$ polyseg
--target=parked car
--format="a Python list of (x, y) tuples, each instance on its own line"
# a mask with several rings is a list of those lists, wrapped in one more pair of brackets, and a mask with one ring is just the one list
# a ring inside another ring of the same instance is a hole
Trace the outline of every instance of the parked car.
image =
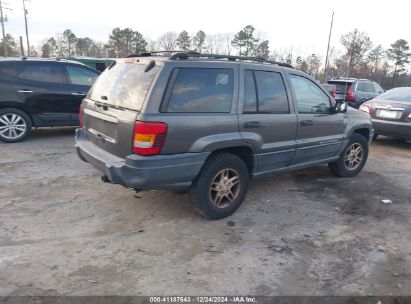
[(28, 136), (33, 127), (79, 126), (78, 111), (81, 101), (86, 95), (90, 87), (99, 74), (99, 72), (80, 63), (65, 60), (29, 58), (0, 59), (0, 140), (7, 143), (22, 141)]
[(344, 78), (338, 79), (330, 80), (326, 83), (331, 84), (336, 86), (336, 94), (335, 99), (338, 101), (346, 101), (348, 104), (350, 106), (358, 109), (362, 103), (371, 99), (379, 95), (384, 92), (380, 85), (375, 82), (371, 80), (366, 79)]
[(169, 57), (152, 56), (119, 59), (102, 73), (82, 103), (82, 127), (76, 130), (76, 148), (80, 158), (93, 165), (102, 172), (104, 181), (139, 190), (154, 189), (189, 190), (198, 211), (212, 219), (223, 218), (233, 213), (245, 198), (250, 180), (261, 177), (327, 163), (336, 176), (351, 177), (358, 174), (367, 160), (369, 138), (374, 135), (369, 115), (354, 109), (347, 110), (345, 102), (336, 103), (322, 86), (306, 74), (297, 70), (286, 64), (254, 58), (223, 55), (188, 53), (174, 53)]
[(360, 110), (361, 110), (367, 113), (371, 116), (372, 122), (375, 129), (375, 139), (378, 135), (382, 135), (399, 138), (411, 139), (411, 87), (399, 87), (387, 91), (370, 101), (366, 102), (360, 106)]

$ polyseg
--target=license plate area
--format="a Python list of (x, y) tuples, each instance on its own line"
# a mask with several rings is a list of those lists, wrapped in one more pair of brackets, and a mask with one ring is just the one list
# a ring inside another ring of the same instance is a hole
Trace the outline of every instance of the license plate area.
[(389, 119), (400, 119), (402, 114), (402, 111), (388, 110), (381, 109), (377, 109), (376, 114), (377, 117)]

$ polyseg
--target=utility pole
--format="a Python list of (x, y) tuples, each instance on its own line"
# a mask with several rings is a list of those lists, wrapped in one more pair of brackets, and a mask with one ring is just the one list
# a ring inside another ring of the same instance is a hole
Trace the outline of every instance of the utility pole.
[(8, 20), (4, 17), (3, 13), (3, 9), (7, 9), (10, 10), (12, 9), (2, 6), (5, 4), (1, 1), (3, 0), (0, 0), (0, 14), (2, 29), (3, 43), (4, 57), (7, 57), (8, 55), (6, 41), (5, 31), (4, 24)]
[(21, 55), (23, 58), (24, 56), (24, 49), (22, 36), (19, 36), (20, 45)]
[(324, 73), (324, 81), (328, 80), (326, 79), (327, 75), (329, 62), (328, 61), (329, 53), (330, 41), (332, 32), (333, 22), (334, 15), (334, 11), (332, 11), (332, 15), (330, 27), (328, 42), (327, 48), (326, 59)]
[(27, 57), (30, 57), (30, 51), (29, 36), (28, 31), (27, 16), (28, 12), (26, 8), (25, 7), (25, 2), (29, 0), (22, 0), (23, 2), (24, 15), (25, 23), (26, 36), (27, 44)]

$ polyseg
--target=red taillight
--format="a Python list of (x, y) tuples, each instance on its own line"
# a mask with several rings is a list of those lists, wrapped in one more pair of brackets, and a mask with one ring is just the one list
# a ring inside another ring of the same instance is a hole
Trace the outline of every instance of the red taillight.
[(336, 88), (334, 88), (332, 92), (332, 96), (335, 100), (336, 96)]
[(154, 155), (159, 154), (165, 142), (167, 133), (167, 124), (160, 122), (148, 122), (136, 121), (134, 128), (134, 133), (132, 151), (135, 154), (143, 155), (145, 156), (150, 155)]
[(360, 110), (367, 113), (368, 114), (370, 114), (371, 111), (369, 106), (363, 104), (359, 107), (359, 111)]
[(84, 105), (80, 104), (79, 111), (79, 120), (80, 128), (84, 127), (83, 126), (83, 106)]
[(352, 90), (352, 86), (350, 86), (347, 92), (347, 100), (350, 101), (354, 101), (355, 99), (355, 95)]

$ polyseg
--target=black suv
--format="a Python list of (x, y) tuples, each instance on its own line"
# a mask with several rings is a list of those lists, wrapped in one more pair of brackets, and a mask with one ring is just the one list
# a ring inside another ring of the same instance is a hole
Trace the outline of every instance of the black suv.
[(0, 140), (9, 143), (21, 141), (27, 137), (33, 127), (75, 126), (79, 125), (78, 112), (81, 101), (86, 95), (91, 85), (99, 74), (99, 72), (83, 64), (73, 61), (53, 59), (23, 58), (0, 59)]
[(359, 173), (367, 159), (369, 139), (374, 135), (370, 118), (366, 113), (347, 107), (345, 103), (335, 101), (322, 86), (306, 74), (297, 70), (286, 64), (249, 57), (192, 53), (177, 53), (169, 57), (155, 56), (148, 54), (116, 61), (100, 75), (82, 104), (82, 128), (76, 130), (76, 147), (80, 158), (93, 165), (102, 172), (104, 181), (123, 185), (137, 190), (158, 189), (189, 190), (198, 210), (210, 218), (217, 219), (230, 215), (238, 208), (245, 197), (250, 179), (286, 172), (320, 164), (328, 164), (333, 173), (339, 176), (352, 177)]
[(350, 106), (358, 109), (362, 103), (372, 99), (384, 92), (380, 85), (375, 82), (371, 80), (366, 79), (346, 78), (341, 78), (327, 81), (328, 84), (336, 85), (336, 89), (335, 100), (339, 101), (343, 101), (347, 102)]

